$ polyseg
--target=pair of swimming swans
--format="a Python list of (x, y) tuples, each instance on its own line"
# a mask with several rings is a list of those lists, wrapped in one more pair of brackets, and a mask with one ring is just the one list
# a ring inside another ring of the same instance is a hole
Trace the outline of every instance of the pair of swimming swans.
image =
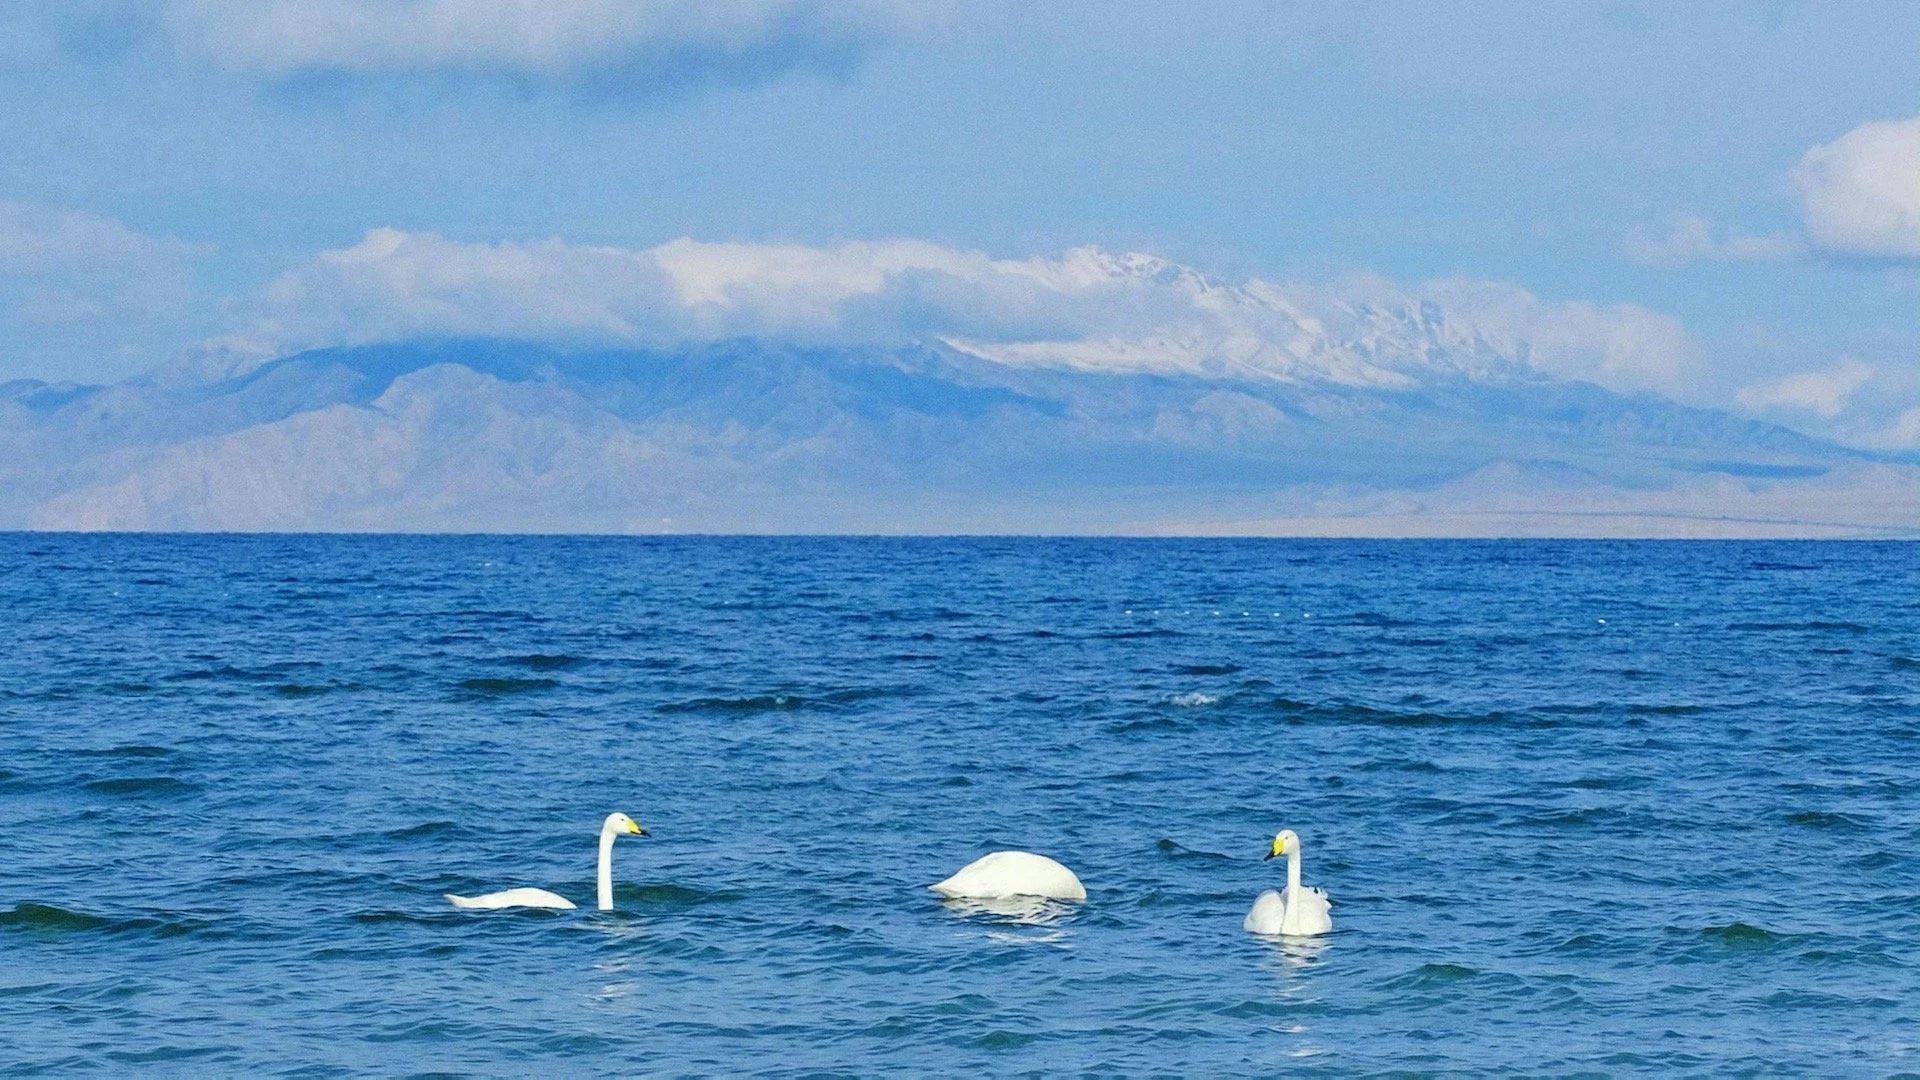
[[(949, 878), (929, 888), (947, 899), (1006, 900), (1031, 897), (1079, 901), (1087, 898), (1084, 886), (1070, 869), (1048, 857), (1026, 852), (1004, 851), (983, 856)], [(1277, 833), (1265, 858), (1287, 857), (1287, 883), (1284, 891), (1268, 890), (1260, 894), (1242, 923), (1247, 932), (1267, 936), (1316, 936), (1331, 932), (1330, 902), (1324, 890), (1302, 885), (1300, 843), (1297, 834), (1289, 829)]]
[[(1023, 851), (1000, 851), (983, 856), (929, 889), (947, 899), (996, 900), (1031, 898), (1085, 901), (1087, 892), (1075, 873), (1052, 858)], [(1266, 858), (1286, 856), (1288, 880), (1284, 893), (1271, 889), (1259, 895), (1242, 926), (1255, 935), (1308, 936), (1328, 933), (1332, 929), (1326, 892), (1301, 885), (1299, 838), (1292, 830), (1282, 830), (1273, 840)], [(445, 894), (454, 907), (466, 909), (498, 909), (518, 907), (573, 910), (577, 905), (555, 893), (539, 888), (515, 888), (473, 897)], [(611, 857), (615, 839), (622, 835), (649, 836), (640, 825), (624, 813), (614, 812), (605, 819), (600, 831), (597, 879), (597, 907), (602, 911), (612, 910)]]

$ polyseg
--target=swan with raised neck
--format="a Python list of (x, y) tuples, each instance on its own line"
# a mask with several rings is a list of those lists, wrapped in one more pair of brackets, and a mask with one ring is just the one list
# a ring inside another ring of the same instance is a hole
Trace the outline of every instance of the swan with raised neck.
[[(456, 907), (468, 909), (496, 909), (516, 907), (528, 907), (552, 909), (574, 909), (576, 905), (564, 897), (544, 889), (532, 888), (517, 888), (471, 897), (446, 894), (446, 898)], [(597, 908), (602, 911), (612, 911), (613, 899), (611, 864), (614, 841), (619, 835), (634, 835), (644, 837), (650, 835), (628, 815), (617, 811), (605, 817), (599, 834), (597, 878)]]

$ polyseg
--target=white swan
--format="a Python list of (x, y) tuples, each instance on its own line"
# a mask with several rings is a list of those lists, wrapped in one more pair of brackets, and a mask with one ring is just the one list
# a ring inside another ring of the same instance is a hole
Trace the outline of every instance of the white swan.
[[(574, 909), (576, 905), (560, 895), (543, 889), (522, 887), (472, 897), (444, 894), (455, 907), (466, 909), (497, 909), (513, 907), (527, 907), (557, 909)], [(611, 854), (616, 835), (627, 834), (645, 837), (650, 834), (624, 813), (614, 812), (604, 820), (599, 836), (597, 887), (597, 907), (602, 911), (612, 910)]]
[(1287, 883), (1284, 893), (1270, 889), (1260, 894), (1243, 922), (1243, 928), (1248, 932), (1264, 935), (1310, 936), (1328, 933), (1332, 928), (1327, 894), (1321, 889), (1301, 886), (1300, 838), (1291, 830), (1283, 830), (1275, 836), (1266, 860), (1283, 855), (1287, 856)]
[(945, 898), (1002, 899), (1018, 897), (1036, 897), (1077, 901), (1086, 899), (1086, 891), (1075, 874), (1059, 862), (1041, 855), (1017, 851), (1002, 851), (988, 854), (972, 862), (950, 877), (928, 887)]

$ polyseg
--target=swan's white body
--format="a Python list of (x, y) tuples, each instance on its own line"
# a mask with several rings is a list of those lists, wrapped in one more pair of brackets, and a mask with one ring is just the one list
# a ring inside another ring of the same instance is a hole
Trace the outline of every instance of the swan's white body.
[(1259, 895), (1243, 922), (1243, 928), (1250, 933), (1274, 936), (1313, 936), (1329, 933), (1332, 928), (1329, 898), (1322, 889), (1302, 886), (1299, 837), (1290, 830), (1284, 830), (1275, 837), (1268, 859), (1284, 854), (1287, 858), (1288, 881), (1284, 891), (1268, 890)]
[(446, 893), (446, 898), (456, 907), (467, 909), (497, 909), (513, 907), (524, 907), (558, 909), (574, 909), (577, 905), (556, 893), (537, 888), (524, 887), (510, 889), (474, 897), (467, 897)]
[[(471, 897), (445, 894), (448, 901), (458, 908), (487, 910), (520, 907), (555, 909), (575, 909), (576, 905), (560, 895), (543, 889), (522, 887)], [(614, 812), (605, 819), (599, 837), (597, 884), (597, 908), (605, 912), (612, 909), (611, 855), (615, 838), (620, 834), (649, 835), (641, 827), (624, 813)]]
[(969, 864), (949, 878), (928, 887), (945, 898), (1002, 899), (1018, 897), (1037, 897), (1077, 901), (1086, 899), (1086, 891), (1076, 875), (1069, 869), (1051, 858), (1026, 852), (1004, 851), (989, 854)]

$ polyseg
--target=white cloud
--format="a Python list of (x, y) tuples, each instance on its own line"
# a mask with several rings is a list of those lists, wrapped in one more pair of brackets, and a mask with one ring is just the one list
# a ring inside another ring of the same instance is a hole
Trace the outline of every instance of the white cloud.
[(119, 222), (80, 210), (0, 199), (0, 307), (13, 322), (36, 325), (70, 325), (155, 317), (177, 311), (186, 304), (191, 289), (187, 263), (194, 250), (186, 243), (143, 235)]
[(614, 63), (636, 54), (686, 52), (737, 55), (793, 42), (865, 33), (904, 14), (902, 9), (861, 0), (732, 0), (723, 4), (698, 0), (172, 0), (165, 18), (175, 41), (184, 51), (225, 67), (275, 76), (307, 71), (380, 72), (414, 70), (501, 70), (548, 76)]
[(1835, 141), (1809, 149), (1794, 171), (1791, 180), (1800, 198), (1807, 231), (1815, 244), (1834, 253), (1883, 258), (1920, 258), (1920, 116), (1912, 119), (1869, 123), (1853, 129)]
[(1628, 302), (1605, 305), (1584, 301), (1544, 302), (1518, 286), (1494, 282), (1444, 281), (1428, 285), (1426, 292), (1475, 328), (1496, 349), (1524, 356), (1532, 368), (1561, 377), (1588, 381), (1624, 392), (1651, 390), (1686, 399), (1697, 398), (1706, 357), (1677, 318)]
[(1624, 246), (1627, 254), (1636, 261), (1655, 266), (1682, 266), (1698, 262), (1760, 262), (1786, 260), (1799, 252), (1800, 243), (1789, 236), (1719, 234), (1705, 218), (1688, 215), (1677, 215), (1669, 219), (1664, 234), (1641, 229), (1630, 234)]
[(1742, 388), (1736, 398), (1742, 406), (1755, 410), (1776, 407), (1803, 410), (1827, 419), (1835, 418), (1845, 410), (1854, 393), (1875, 376), (1876, 369), (1856, 358), (1848, 357), (1830, 369), (1799, 372)]
[(829, 246), (673, 241), (648, 249), (570, 245), (559, 240), (470, 244), (432, 234), (375, 228), (353, 247), (328, 252), (284, 275), (268, 289), (251, 335), (293, 348), (433, 335), (495, 336), (658, 345), (751, 336), (824, 344), (886, 344), (937, 337), (991, 360), (1021, 365), (1332, 382), (1350, 386), (1405, 387), (1436, 376), (1486, 378), (1537, 371), (1629, 390), (1686, 388), (1701, 366), (1700, 352), (1676, 319), (1631, 304), (1547, 303), (1512, 285), (1447, 280), (1410, 291), (1374, 278), (1328, 290), (1256, 280), (1233, 286), (1154, 256), (1080, 248), (1055, 258), (1002, 259), (916, 240), (857, 242)]

